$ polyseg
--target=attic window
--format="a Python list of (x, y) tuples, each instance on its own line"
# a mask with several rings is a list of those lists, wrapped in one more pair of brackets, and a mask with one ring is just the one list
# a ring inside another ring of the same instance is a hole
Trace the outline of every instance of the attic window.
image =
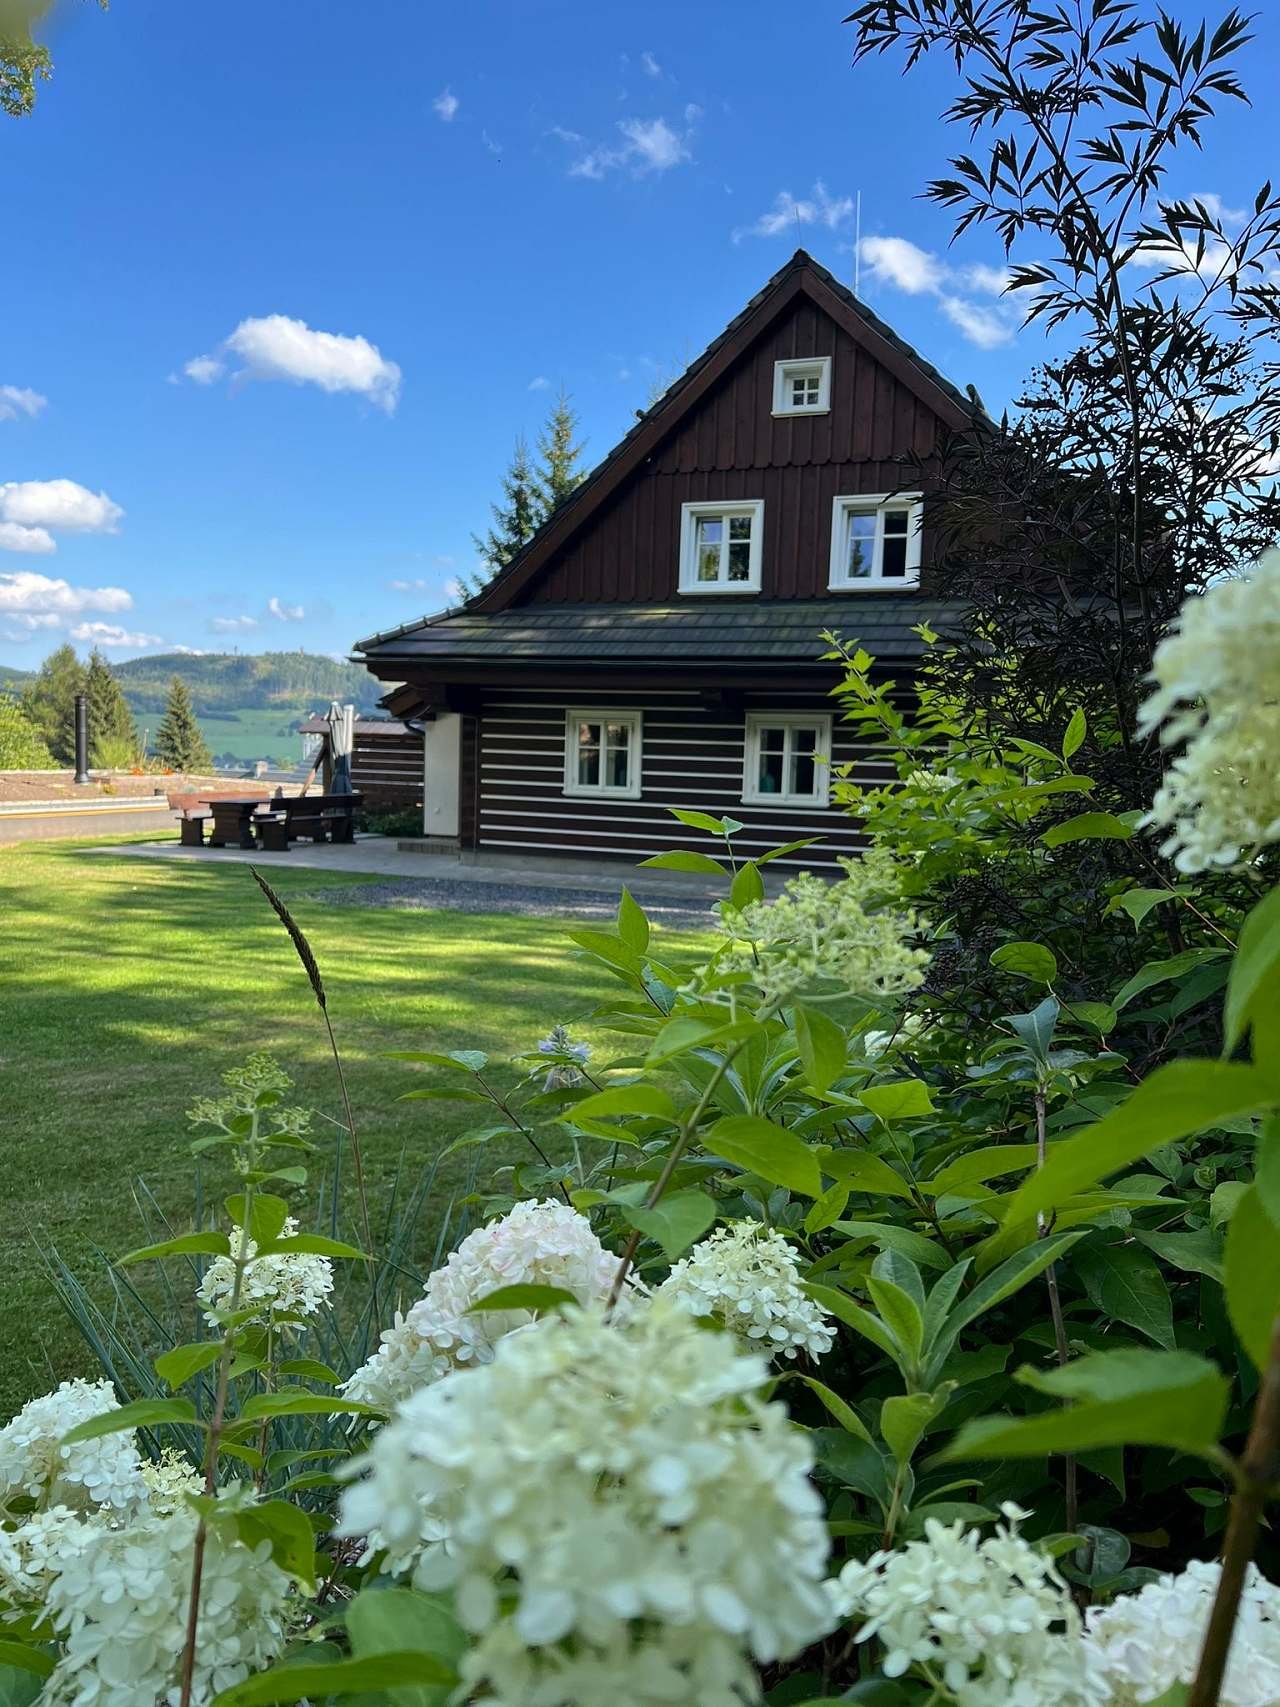
[(841, 496), (834, 499), (829, 589), (838, 590), (916, 586), (920, 576), (922, 503), (919, 494)]
[(773, 412), (775, 416), (828, 413), (830, 409), (830, 391), (831, 357), (817, 357), (776, 362), (775, 366)]
[(759, 592), (761, 584), (761, 553), (764, 505), (762, 500), (688, 503), (682, 506), (680, 557), (680, 591), (687, 594)]

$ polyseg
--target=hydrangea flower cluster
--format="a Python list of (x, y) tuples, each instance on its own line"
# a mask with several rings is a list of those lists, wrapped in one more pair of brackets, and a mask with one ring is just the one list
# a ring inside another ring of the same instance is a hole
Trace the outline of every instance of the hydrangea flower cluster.
[(0, 1431), (0, 1510), (17, 1496), (26, 1496), (44, 1507), (62, 1506), (78, 1511), (100, 1506), (123, 1512), (147, 1498), (142, 1463), (131, 1431), (122, 1431), (65, 1446), (61, 1437), (81, 1423), (118, 1407), (111, 1382), (76, 1379), (62, 1382), (55, 1391), (32, 1400)]
[(599, 1242), (586, 1217), (561, 1202), (518, 1202), (508, 1215), (472, 1232), (430, 1278), (422, 1297), (382, 1335), (378, 1351), (343, 1384), (346, 1396), (388, 1411), (412, 1393), (457, 1368), (491, 1360), (497, 1340), (534, 1319), (526, 1311), (467, 1313), (473, 1304), (502, 1287), (517, 1284), (553, 1285), (572, 1292), (582, 1305), (606, 1301), (620, 1261)]
[[(264, 1324), (274, 1324), (281, 1313), (309, 1316), (317, 1312), (325, 1303), (334, 1285), (332, 1262), (322, 1255), (282, 1252), (258, 1258), (256, 1243), (239, 1228), (231, 1236), (232, 1255), (215, 1257), (206, 1270), (196, 1295), (207, 1305), (206, 1320), (211, 1327), (220, 1327), (217, 1311), (229, 1309), (234, 1292), (235, 1259), (242, 1251), (249, 1260), (241, 1282), (238, 1309), (256, 1311), (254, 1319)], [(291, 1237), (299, 1231), (295, 1217), (285, 1219), (281, 1237)]]
[[(63, 1644), (62, 1654), (41, 1695), (42, 1703), (84, 1707), (130, 1707), (177, 1701), (177, 1673), (185, 1637), (196, 1515), (188, 1509), (167, 1517), (143, 1517), (120, 1529), (86, 1521), (73, 1545), (63, 1545), (44, 1597), (46, 1611)], [(227, 1524), (211, 1523), (205, 1553), (192, 1702), (202, 1707), (220, 1692), (270, 1663), (281, 1652), (286, 1636), (284, 1611), (291, 1581), (273, 1562), (268, 1540), (251, 1550), (234, 1537)]]
[(802, 1352), (818, 1359), (834, 1344), (835, 1332), (827, 1314), (800, 1289), (798, 1259), (783, 1235), (746, 1220), (717, 1229), (674, 1266), (658, 1292), (692, 1315), (717, 1318), (755, 1349), (792, 1359)]
[(576, 1707), (585, 1700), (634, 1707), (697, 1701), (700, 1707), (737, 1707), (760, 1698), (751, 1658), (764, 1664), (799, 1652), (832, 1627), (831, 1605), (823, 1583), (828, 1546), (820, 1499), (810, 1482), (811, 1448), (780, 1406), (758, 1396), (768, 1367), (726, 1335), (707, 1334), (679, 1309), (659, 1300), (609, 1321), (593, 1310), (557, 1315), (502, 1341), (491, 1364), (453, 1374), (412, 1396), (348, 1473), (361, 1478), (343, 1497), (340, 1529), (387, 1550), (388, 1569), (411, 1570), (421, 1588), (455, 1587), (457, 1613), (475, 1639), (462, 1664), (463, 1683), (490, 1707)]
[(91, 1521), (61, 1505), (30, 1514), (16, 1529), (0, 1528), (0, 1601), (7, 1601), (19, 1607), (34, 1607), (42, 1603), (50, 1583), (64, 1561), (84, 1545), (92, 1526)]
[[(1220, 1575), (1219, 1564), (1193, 1560), (1179, 1575), (1166, 1575), (1107, 1606), (1088, 1610), (1086, 1644), (1096, 1659), (1109, 1686), (1111, 1707), (1132, 1707), (1157, 1700), (1178, 1683), (1189, 1683), (1193, 1678)], [(1273, 1707), (1280, 1698), (1280, 1591), (1250, 1564), (1232, 1640), (1221, 1699), (1223, 1707)]]
[(1183, 748), (1171, 761), (1145, 822), (1170, 831), (1161, 848), (1184, 873), (1233, 866), (1264, 844), (1280, 841), (1280, 600), (1280, 551), (1268, 552), (1248, 577), (1220, 581), (1184, 603), (1175, 629), (1156, 649), (1153, 671), (1156, 690), (1139, 711), (1138, 726), (1143, 734), (1158, 729), (1163, 746)]
[(928, 1031), (928, 1021), (924, 1015), (913, 1014), (903, 1017), (893, 1030), (870, 1030), (864, 1036), (862, 1046), (864, 1056), (869, 1060), (878, 1060), (892, 1049), (906, 1048), (918, 1041)]
[(889, 905), (899, 890), (893, 856), (871, 847), (858, 858), (840, 859), (845, 876), (833, 884), (806, 871), (788, 881), (776, 899), (753, 902), (740, 909), (722, 908), (722, 919), (732, 938), (726, 953), (749, 969), (770, 1004), (780, 1004), (817, 984), (836, 984), (844, 992), (875, 1000), (900, 996), (919, 986), (930, 957), (924, 949), (909, 945), (920, 926), (914, 911)]
[(1083, 1641), (1080, 1616), (1054, 1564), (1021, 1537), (1017, 1524), (1026, 1514), (1010, 1503), (1002, 1508), (1008, 1521), (985, 1539), (959, 1522), (949, 1526), (927, 1519), (924, 1537), (892, 1553), (876, 1552), (865, 1562), (847, 1563), (831, 1589), (840, 1615), (861, 1617), (857, 1641), (878, 1637), (885, 1651), (883, 1674), (894, 1679), (919, 1668), (922, 1674), (938, 1680), (958, 1707), (1100, 1707), (1109, 1697), (1097, 1652)]

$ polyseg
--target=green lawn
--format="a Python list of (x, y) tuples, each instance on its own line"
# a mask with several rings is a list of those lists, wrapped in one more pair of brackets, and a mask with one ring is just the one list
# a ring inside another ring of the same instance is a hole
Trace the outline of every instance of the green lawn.
[[(91, 1358), (51, 1295), (35, 1243), (50, 1244), (102, 1294), (96, 1249), (117, 1255), (139, 1241), (143, 1229), (134, 1194), (144, 1180), (179, 1225), (189, 1224), (194, 1199), (185, 1109), (251, 1050), (270, 1049), (297, 1080), (297, 1099), (335, 1119), (340, 1112), (330, 1058), (308, 984), (285, 933), (254, 887), (247, 867), (160, 863), (50, 844), (0, 849), (0, 913), (5, 925), (0, 977), (0, 1105), (4, 1138), (0, 1201), (6, 1235), (0, 1246), (0, 1422), (22, 1400), (68, 1374), (91, 1372)], [(326, 905), (306, 896), (351, 879), (299, 868), (272, 876), (309, 938), (322, 969), (371, 1175), (384, 1190), (404, 1153), (413, 1176), (458, 1132), (485, 1122), (476, 1106), (396, 1100), (425, 1071), (381, 1058), (384, 1050), (478, 1047), (498, 1054), (528, 1048), (556, 1022), (582, 1019), (605, 992), (605, 981), (568, 940), (566, 921)], [(477, 1154), (466, 1149), (444, 1163), (437, 1199), (442, 1209)], [(314, 1177), (302, 1217), (315, 1201)]]

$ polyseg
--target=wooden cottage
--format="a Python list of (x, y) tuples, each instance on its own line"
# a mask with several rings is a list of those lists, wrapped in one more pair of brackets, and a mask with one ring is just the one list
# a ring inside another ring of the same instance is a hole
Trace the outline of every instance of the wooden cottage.
[(914, 625), (942, 620), (948, 608), (930, 574), (930, 541), (920, 524), (920, 493), (902, 490), (904, 458), (929, 454), (941, 431), (971, 424), (978, 404), (946, 381), (808, 254), (800, 250), (635, 426), (504, 571), (464, 606), (362, 640), (356, 652), (379, 679), (403, 684), (383, 701), (390, 713), (425, 725), (424, 831), (442, 845), (500, 856), (615, 856), (634, 861), (671, 846), (708, 849), (711, 839), (672, 820), (669, 806), (702, 808), (743, 822), (740, 846), (753, 852), (810, 833), (824, 840), (791, 863), (815, 866), (856, 845), (856, 826), (829, 802), (829, 766), (853, 761), (864, 780), (891, 774), (841, 721), (829, 695), (837, 672), (822, 660), (824, 628), (865, 644), (886, 672), (908, 680), (922, 650)]

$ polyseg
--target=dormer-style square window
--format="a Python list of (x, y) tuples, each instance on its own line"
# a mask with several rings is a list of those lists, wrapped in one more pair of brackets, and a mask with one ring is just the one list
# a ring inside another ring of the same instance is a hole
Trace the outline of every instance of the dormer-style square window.
[(774, 416), (807, 415), (826, 413), (830, 410), (831, 357), (817, 357), (776, 362), (775, 366), (773, 412)]
[(760, 591), (764, 500), (693, 502), (682, 506), (679, 585), (681, 593), (751, 593)]
[(874, 588), (917, 586), (920, 574), (922, 501), (919, 493), (840, 496), (834, 500), (829, 585), (830, 590), (856, 590)]

